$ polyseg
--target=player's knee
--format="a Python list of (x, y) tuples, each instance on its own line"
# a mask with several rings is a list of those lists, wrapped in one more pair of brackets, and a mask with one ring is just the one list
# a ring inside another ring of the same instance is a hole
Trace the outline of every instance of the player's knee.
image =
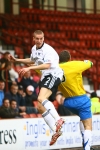
[(43, 102), (45, 98), (41, 96), (38, 96), (38, 100), (41, 104)]
[(82, 123), (84, 124), (84, 129), (87, 130), (92, 130), (92, 125), (91, 121), (87, 121)]
[(39, 100), (37, 107), (38, 112), (42, 114), (45, 110), (45, 109), (40, 102)]

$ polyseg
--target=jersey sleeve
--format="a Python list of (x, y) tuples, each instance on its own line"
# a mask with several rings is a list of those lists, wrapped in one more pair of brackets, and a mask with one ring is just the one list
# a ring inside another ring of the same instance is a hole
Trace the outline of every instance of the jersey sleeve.
[(31, 52), (30, 59), (32, 61), (34, 61), (33, 57), (33, 53), (31, 48)]
[(30, 59), (32, 62), (33, 60), (32, 53), (31, 52)]
[(85, 61), (76, 61), (78, 62), (77, 67), (78, 70), (82, 72), (92, 67), (93, 65), (93, 63), (92, 62), (88, 60), (83, 60)]

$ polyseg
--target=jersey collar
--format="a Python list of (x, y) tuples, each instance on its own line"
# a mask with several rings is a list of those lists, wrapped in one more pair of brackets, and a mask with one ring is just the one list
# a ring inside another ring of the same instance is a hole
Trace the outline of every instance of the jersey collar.
[(43, 47), (44, 43), (43, 43), (41, 47), (37, 48), (36, 46), (36, 50), (41, 49)]

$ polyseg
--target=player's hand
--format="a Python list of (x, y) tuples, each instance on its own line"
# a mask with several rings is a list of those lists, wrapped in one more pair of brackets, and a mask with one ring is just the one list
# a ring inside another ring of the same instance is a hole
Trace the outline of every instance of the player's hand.
[(28, 67), (26, 68), (20, 69), (18, 72), (21, 77), (23, 77), (24, 74), (30, 70)]
[(8, 56), (8, 60), (12, 62), (15, 62), (16, 60), (15, 56), (14, 58), (10, 53)]

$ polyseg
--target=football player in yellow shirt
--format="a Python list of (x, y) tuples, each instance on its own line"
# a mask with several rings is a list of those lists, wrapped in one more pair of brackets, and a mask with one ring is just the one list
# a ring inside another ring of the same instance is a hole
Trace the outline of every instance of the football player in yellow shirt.
[(91, 106), (91, 102), (86, 93), (83, 86), (82, 76), (82, 72), (92, 67), (93, 63), (92, 62), (88, 60), (82, 61), (71, 61), (71, 57), (69, 52), (65, 50), (59, 54), (60, 62), (60, 66), (63, 70), (64, 72), (64, 76), (63, 81), (59, 86), (59, 90), (63, 93), (63, 97), (61, 94), (61, 102), (63, 98), (63, 105), (73, 113), (79, 116), (84, 126), (83, 141), (84, 142), (83, 144), (84, 150), (90, 150), (91, 148), (91, 143), (92, 119)]

